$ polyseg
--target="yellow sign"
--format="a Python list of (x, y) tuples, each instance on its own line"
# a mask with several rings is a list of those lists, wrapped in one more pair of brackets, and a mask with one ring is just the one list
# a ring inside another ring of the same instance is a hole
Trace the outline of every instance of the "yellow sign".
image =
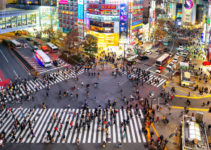
[(96, 37), (97, 37), (98, 41), (98, 48), (108, 48), (110, 46), (118, 46), (119, 44), (119, 34), (117, 33), (100, 33), (88, 30), (87, 33), (88, 34), (90, 34)]

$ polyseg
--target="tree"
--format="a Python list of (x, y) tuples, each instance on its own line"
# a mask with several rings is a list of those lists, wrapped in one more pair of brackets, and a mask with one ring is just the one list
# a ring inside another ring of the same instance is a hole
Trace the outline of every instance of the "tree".
[(98, 39), (94, 36), (90, 34), (87, 34), (85, 38), (84, 44), (84, 48), (86, 52), (91, 53), (97, 53), (98, 48), (97, 45), (97, 41)]
[(161, 40), (167, 36), (165, 35), (167, 35), (165, 31), (161, 30), (159, 27), (155, 27), (155, 28), (152, 34), (154, 40), (156, 41)]
[(78, 53), (80, 45), (80, 39), (78, 38), (79, 34), (77, 30), (74, 30), (70, 31), (67, 35), (64, 40), (64, 48), (67, 52), (68, 51), (69, 54)]

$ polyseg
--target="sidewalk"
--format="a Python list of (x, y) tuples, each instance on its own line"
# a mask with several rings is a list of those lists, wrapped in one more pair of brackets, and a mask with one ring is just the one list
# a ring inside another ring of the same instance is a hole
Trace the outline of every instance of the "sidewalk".
[[(194, 60), (193, 59), (192, 64), (195, 64), (195, 67), (193, 68), (197, 68), (194, 70), (200, 74), (197, 76), (195, 76), (192, 72), (191, 81), (195, 81), (194, 87), (198, 85), (198, 89), (194, 91), (194, 90), (189, 88), (180, 86), (180, 75), (177, 75), (173, 76), (171, 80), (169, 78), (168, 84), (167, 84), (165, 89), (168, 91), (171, 91), (171, 88), (174, 87), (175, 87), (176, 92), (175, 96), (177, 97), (181, 97), (185, 98), (194, 99), (211, 98), (211, 92), (210, 94), (211, 88), (211, 83), (210, 76), (207, 71), (207, 67), (203, 66), (202, 65), (202, 60)], [(208, 88), (208, 93), (203, 92), (203, 94), (201, 94), (199, 93), (199, 89), (201, 89)], [(208, 79), (207, 80), (207, 84), (203, 78), (204, 76), (204, 74), (206, 74)], [(198, 70), (199, 67), (203, 68), (202, 69), (202, 74), (201, 76), (201, 71)]]
[[(154, 133), (154, 135), (152, 137), (155, 141), (159, 138), (157, 137), (163, 136), (165, 140), (166, 138), (168, 141), (166, 148), (168, 150), (176, 150), (180, 149), (181, 145), (181, 132), (180, 127), (182, 119), (181, 113), (182, 109), (177, 109), (171, 108), (170, 110), (168, 106), (161, 105), (162, 109), (163, 110), (157, 111), (156, 109), (156, 105), (153, 106), (153, 107), (156, 111), (155, 112), (155, 121), (151, 126), (150, 124), (149, 131), (150, 133)], [(206, 129), (209, 124), (211, 124), (211, 120), (209, 118), (211, 117), (211, 113), (204, 112), (204, 120)], [(162, 120), (163, 115), (164, 116), (169, 120), (169, 123), (165, 124)], [(211, 141), (211, 131), (209, 131), (207, 130), (208, 139), (210, 139)], [(191, 109), (188, 114), (190, 115), (193, 113), (199, 112)], [(159, 117), (159, 121), (157, 122), (156, 123), (156, 118)]]

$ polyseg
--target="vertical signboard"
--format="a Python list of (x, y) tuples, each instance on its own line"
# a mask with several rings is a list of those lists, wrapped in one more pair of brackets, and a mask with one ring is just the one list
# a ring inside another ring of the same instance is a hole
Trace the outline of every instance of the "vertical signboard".
[(207, 52), (207, 55), (208, 61), (211, 61), (211, 39), (209, 42), (209, 48)]
[(78, 29), (79, 37), (83, 37), (84, 35), (84, 0), (78, 0)]
[(120, 36), (123, 34), (125, 34), (126, 37), (127, 33), (126, 35), (127, 31), (127, 4), (126, 3), (122, 3), (121, 5), (120, 3)]
[(83, 4), (83, 0), (78, 0), (78, 21), (79, 21), (83, 22), (84, 16), (84, 11), (83, 6), (84, 8)]

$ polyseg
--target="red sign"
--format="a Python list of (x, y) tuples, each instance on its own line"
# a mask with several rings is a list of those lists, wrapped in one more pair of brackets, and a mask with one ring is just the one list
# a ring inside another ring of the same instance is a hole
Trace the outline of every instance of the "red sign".
[(89, 4), (89, 8), (93, 8), (94, 9), (99, 8), (99, 5), (97, 4)]
[(110, 5), (102, 4), (101, 7), (101, 9), (116, 9), (116, 5)]

